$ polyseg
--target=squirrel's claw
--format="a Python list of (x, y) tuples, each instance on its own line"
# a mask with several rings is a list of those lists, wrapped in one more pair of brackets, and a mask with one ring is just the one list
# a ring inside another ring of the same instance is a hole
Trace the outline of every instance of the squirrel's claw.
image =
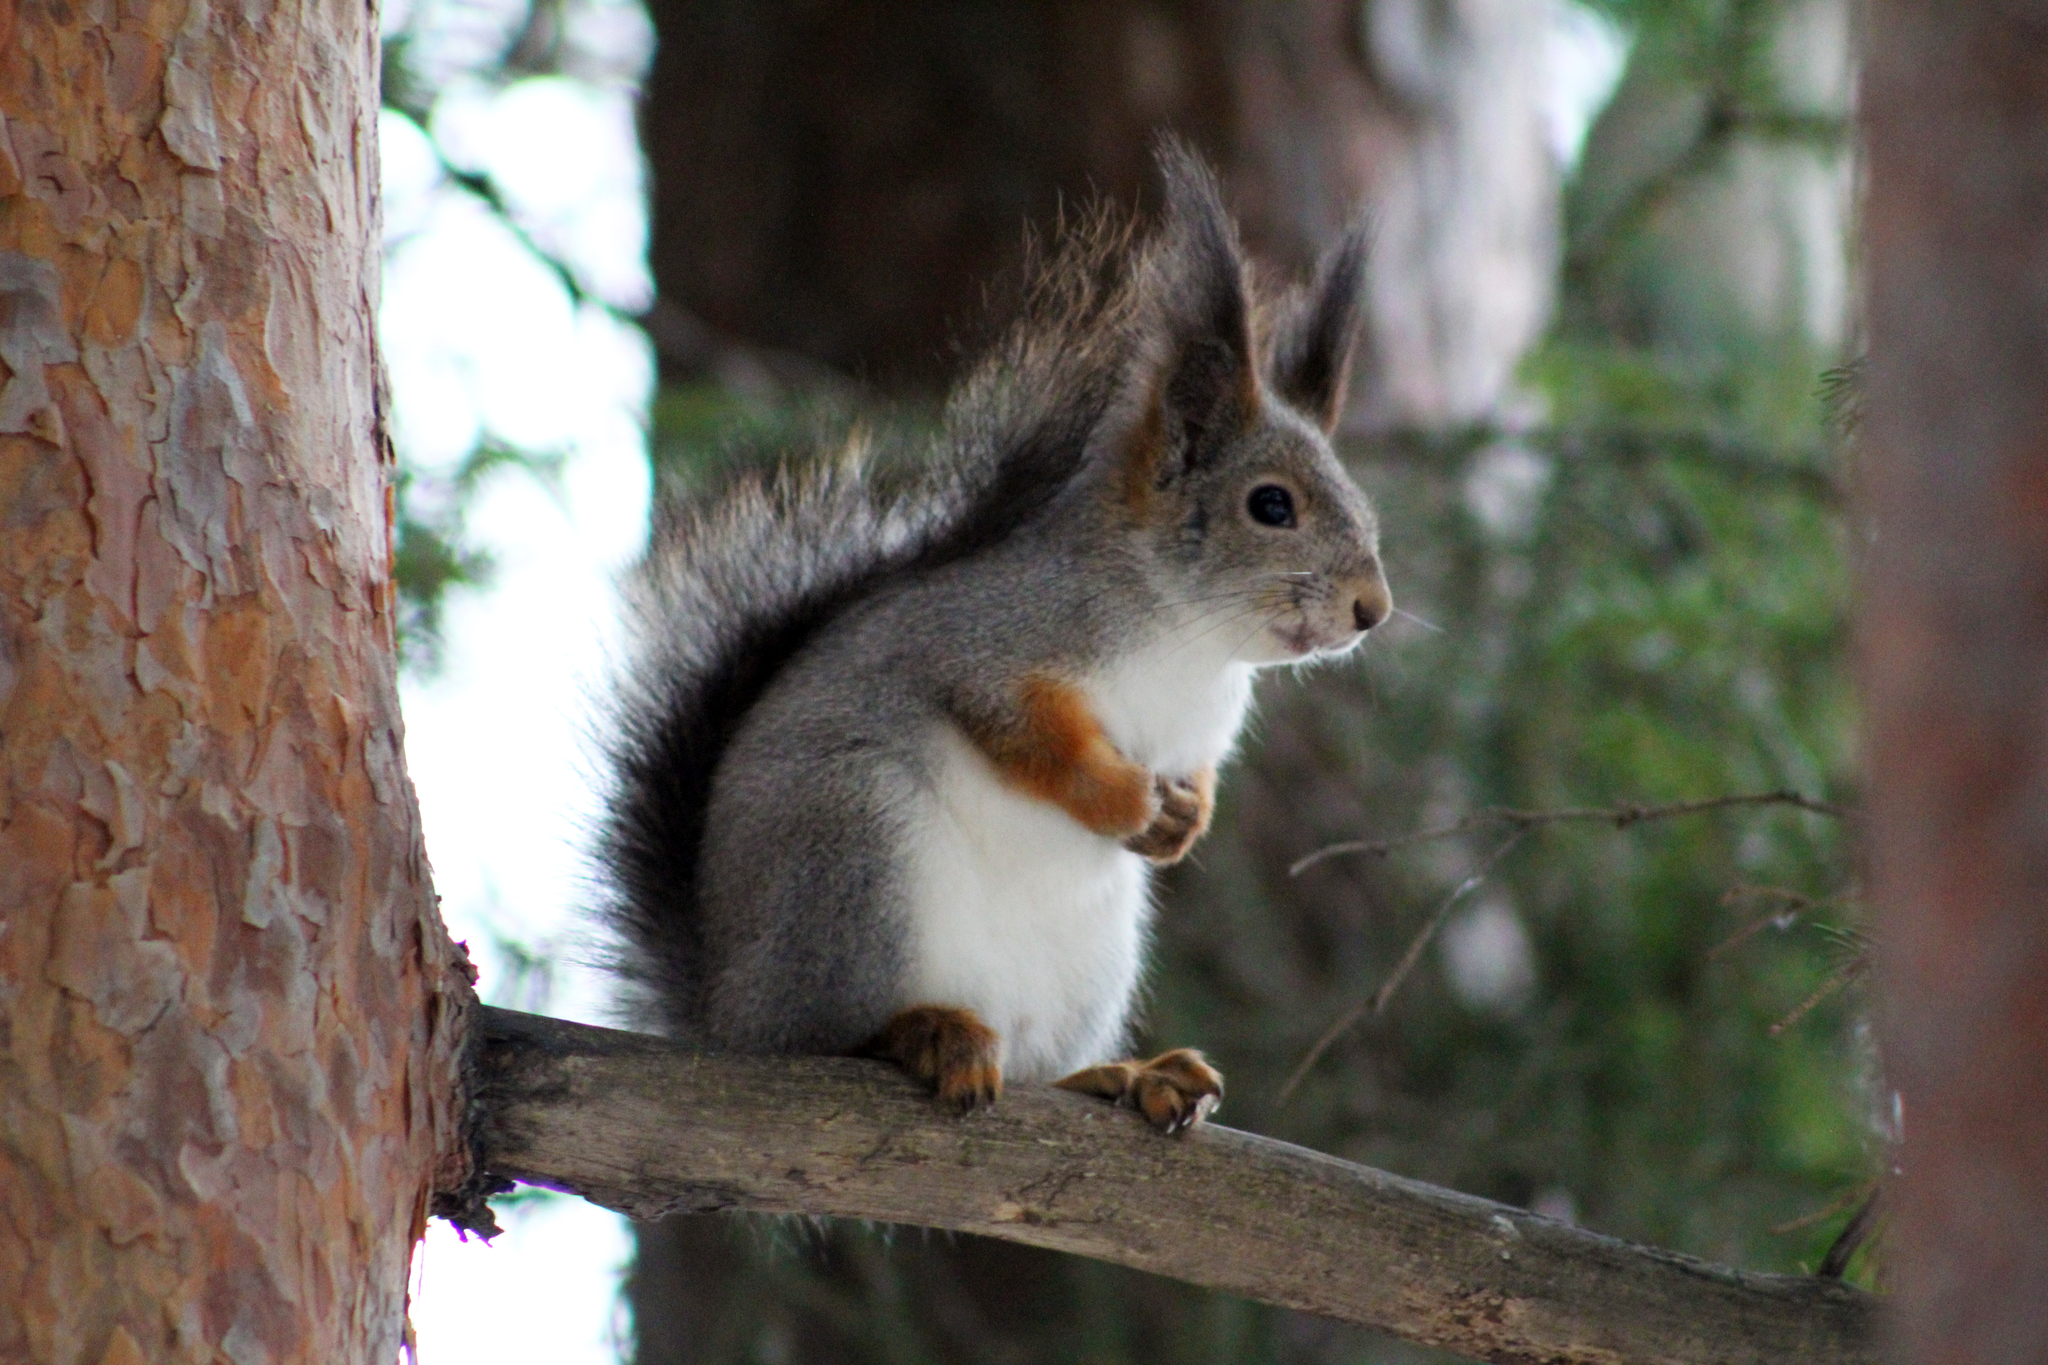
[(1158, 812), (1144, 830), (1124, 840), (1124, 847), (1159, 865), (1169, 865), (1182, 859), (1207, 829), (1213, 809), (1214, 774), (1212, 770), (1205, 770), (1190, 777), (1172, 778), (1161, 776), (1155, 778), (1155, 790), (1159, 805)]
[(1179, 1133), (1205, 1120), (1220, 1104), (1223, 1094), (1223, 1078), (1196, 1049), (1175, 1049), (1148, 1061), (1128, 1060), (1085, 1069), (1055, 1083), (1061, 1088), (1092, 1095), (1138, 1109), (1154, 1127), (1167, 1134)]
[(939, 1006), (918, 1006), (900, 1011), (857, 1053), (896, 1062), (914, 1079), (930, 1087), (941, 1104), (963, 1113), (994, 1102), (1002, 1092), (998, 1036), (969, 1009)]

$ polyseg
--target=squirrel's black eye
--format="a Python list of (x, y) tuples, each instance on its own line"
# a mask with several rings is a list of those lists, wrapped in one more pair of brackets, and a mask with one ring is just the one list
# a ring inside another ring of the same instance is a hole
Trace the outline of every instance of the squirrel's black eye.
[(1281, 528), (1292, 528), (1297, 524), (1292, 494), (1285, 488), (1271, 483), (1255, 487), (1248, 496), (1247, 507), (1249, 515), (1256, 521), (1264, 525)]

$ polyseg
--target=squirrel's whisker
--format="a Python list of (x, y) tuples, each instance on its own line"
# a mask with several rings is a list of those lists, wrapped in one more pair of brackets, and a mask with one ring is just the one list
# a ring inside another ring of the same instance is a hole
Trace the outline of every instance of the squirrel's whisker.
[(1421, 617), (1399, 607), (1392, 607), (1390, 613), (1435, 634), (1446, 634), (1443, 628)]

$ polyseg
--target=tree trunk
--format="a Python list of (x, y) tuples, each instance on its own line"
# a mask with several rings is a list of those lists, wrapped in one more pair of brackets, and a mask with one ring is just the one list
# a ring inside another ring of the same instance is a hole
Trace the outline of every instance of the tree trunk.
[(1870, 285), (1864, 507), (1875, 534), (1866, 540), (1861, 627), (1873, 881), (1888, 995), (1887, 1068), (1904, 1101), (1903, 1169), (1890, 1200), (1903, 1359), (1931, 1363), (2048, 1361), (2048, 921), (2042, 905), (2048, 873), (2048, 289), (2048, 5), (1891, 0), (1873, 6), (1864, 108), (1871, 170), (1866, 232)]
[(1029, 3), (877, 0), (822, 6), (799, 0), (653, 0), (659, 43), (645, 92), (640, 136), (652, 171), (652, 265), (661, 301), (652, 325), (672, 375), (685, 355), (673, 309), (727, 337), (795, 353), (888, 389), (938, 386), (959, 369), (959, 341), (983, 325), (988, 288), (1019, 260), (1026, 222), (1050, 231), (1062, 208), (1103, 200), (1127, 212), (1151, 196), (1150, 138), (1164, 128), (1191, 139), (1217, 164), (1255, 256), (1284, 271), (1304, 272), (1360, 208), (1370, 204), (1375, 225), (1368, 352), (1354, 410), (1368, 424), (1477, 419), (1499, 402), (1517, 359), (1547, 321), (1557, 243), (1557, 168), (1540, 129), (1542, 8), (1517, 1), (1297, 0), (1270, 6), (1207, 0), (1172, 6), (1132, 0), (1033, 0)]
[(408, 1251), (424, 1224), (436, 1160), (452, 1143), (453, 1047), (469, 991), (432, 899), (413, 795), (404, 770), (394, 669), (386, 497), (372, 327), (377, 284), (376, 14), (366, 7), (143, 0), (124, 5), (0, 5), (0, 885), (0, 1357), (12, 1361), (391, 1362), (402, 1338)]

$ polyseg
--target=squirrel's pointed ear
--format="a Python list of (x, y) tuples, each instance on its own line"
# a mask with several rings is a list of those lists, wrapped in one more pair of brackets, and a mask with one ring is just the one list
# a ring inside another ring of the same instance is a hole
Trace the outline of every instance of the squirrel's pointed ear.
[(1363, 226), (1355, 226), (1323, 257), (1311, 289), (1280, 318), (1274, 330), (1268, 380), (1275, 393), (1331, 433), (1341, 417), (1360, 311), (1366, 260), (1366, 234)]
[(1181, 469), (1194, 467), (1217, 440), (1251, 419), (1259, 403), (1259, 382), (1252, 341), (1245, 265), (1214, 175), (1197, 155), (1174, 139), (1161, 140), (1158, 156), (1168, 196), (1165, 225), (1151, 263), (1158, 297), (1160, 334), (1150, 391), (1153, 408), (1145, 422)]

